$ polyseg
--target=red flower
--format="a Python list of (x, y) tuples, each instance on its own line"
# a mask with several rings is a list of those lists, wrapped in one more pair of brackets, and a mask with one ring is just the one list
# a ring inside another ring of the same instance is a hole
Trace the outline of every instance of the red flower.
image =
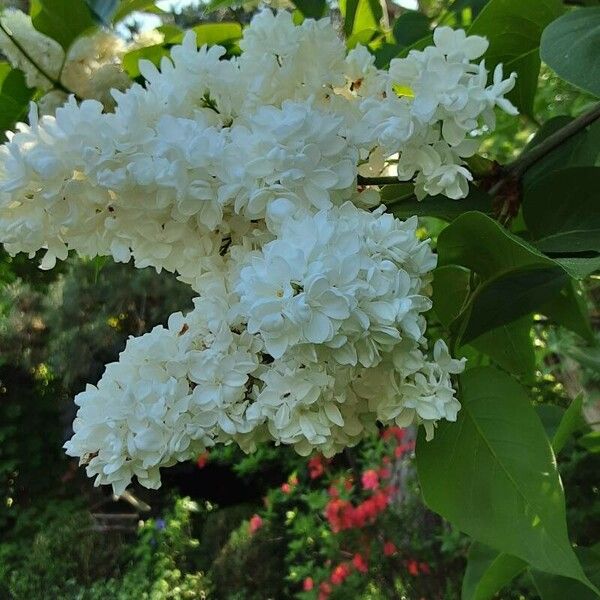
[(310, 591), (312, 590), (314, 586), (314, 582), (312, 578), (310, 577), (306, 577), (303, 583), (303, 590), (306, 591)]
[(263, 524), (263, 520), (262, 519), (259, 515), (255, 514), (251, 518), (249, 522), (249, 528), (250, 534), (253, 534), (261, 528)]
[(309, 476), (312, 480), (318, 478), (323, 475), (324, 471), (323, 457), (320, 455), (316, 455), (311, 457), (308, 462)]
[(331, 586), (326, 582), (322, 582), (319, 587), (319, 593), (318, 600), (327, 600), (327, 599), (331, 593)]
[(384, 440), (388, 440), (394, 437), (397, 443), (401, 443), (405, 436), (405, 430), (397, 426), (393, 426), (388, 428), (383, 431), (382, 436)]
[(408, 560), (406, 564), (408, 573), (413, 576), (417, 576), (419, 573), (419, 566), (416, 560)]
[(209, 458), (209, 454), (208, 452), (204, 452), (198, 456), (196, 460), (196, 463), (197, 467), (201, 469), (205, 467), (208, 462)]
[(395, 545), (392, 541), (388, 541), (384, 543), (383, 551), (385, 556), (391, 556), (395, 554), (397, 550)]
[(354, 524), (354, 508), (349, 501), (337, 498), (334, 498), (329, 501), (325, 509), (325, 515), (330, 525), (331, 530), (335, 533), (345, 529), (351, 528)]
[(292, 490), (292, 488), (290, 484), (288, 483), (283, 483), (281, 486), (281, 491), (286, 494), (290, 494)]
[(347, 578), (351, 571), (350, 567), (347, 563), (343, 563), (335, 567), (331, 575), (331, 582), (335, 585), (340, 585)]
[(362, 573), (366, 573), (368, 570), (368, 564), (360, 553), (358, 553), (354, 555), (352, 562), (357, 571), (361, 572)]
[(362, 480), (362, 485), (364, 489), (373, 490), (377, 489), (379, 486), (379, 477), (376, 471), (372, 469), (370, 469), (363, 472), (361, 480)]
[(388, 479), (391, 477), (391, 473), (390, 469), (386, 467), (381, 467), (378, 472), (378, 476), (382, 479)]

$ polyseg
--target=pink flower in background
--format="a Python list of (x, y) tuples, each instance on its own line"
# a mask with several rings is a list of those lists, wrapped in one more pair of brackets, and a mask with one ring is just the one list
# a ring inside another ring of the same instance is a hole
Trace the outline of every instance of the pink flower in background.
[(360, 553), (356, 553), (353, 558), (352, 563), (358, 572), (363, 573), (368, 572), (368, 565), (366, 561)]
[(255, 514), (251, 518), (249, 522), (249, 528), (250, 534), (253, 534), (261, 528), (263, 524), (263, 520), (262, 519), (259, 515)]
[(362, 474), (362, 485), (364, 489), (373, 490), (377, 489), (379, 486), (379, 477), (377, 472), (373, 469), (369, 469)]
[(314, 586), (314, 582), (312, 578), (310, 577), (306, 577), (303, 583), (303, 590), (306, 591), (310, 591), (312, 590)]
[(384, 543), (383, 551), (385, 556), (390, 556), (394, 555), (397, 551), (397, 549), (394, 543), (390, 541), (388, 541)]

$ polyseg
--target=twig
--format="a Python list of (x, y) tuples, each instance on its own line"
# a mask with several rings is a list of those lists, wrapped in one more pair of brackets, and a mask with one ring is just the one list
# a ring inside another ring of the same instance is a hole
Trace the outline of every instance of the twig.
[(365, 177), (358, 174), (357, 181), (358, 185), (362, 186), (373, 185), (378, 186), (403, 183), (397, 177), (391, 176)]
[(588, 126), (596, 120), (600, 118), (600, 102), (578, 117), (545, 139), (529, 151), (521, 155), (514, 161), (504, 168), (504, 176), (488, 191), (492, 195), (496, 195), (504, 186), (509, 180), (520, 180), (525, 173), (534, 165), (563, 143)]

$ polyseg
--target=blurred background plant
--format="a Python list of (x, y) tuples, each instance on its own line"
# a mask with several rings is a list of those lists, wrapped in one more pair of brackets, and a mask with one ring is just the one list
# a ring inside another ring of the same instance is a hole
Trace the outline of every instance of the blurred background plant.
[[(414, 430), (389, 429), (330, 461), (318, 455), (303, 459), (287, 449), (265, 446), (249, 457), (228, 446), (166, 471), (160, 492), (134, 488), (122, 499), (113, 498), (108, 491), (92, 488), (80, 469), (61, 452), (74, 414), (73, 395), (100, 378), (104, 365), (116, 359), (129, 335), (138, 335), (165, 321), (169, 313), (191, 307), (191, 290), (168, 275), (108, 262), (71, 257), (52, 271), (39, 271), (36, 260), (0, 253), (0, 598), (22, 600), (189, 599), (258, 600), (267, 599), (460, 599), (470, 540), (424, 506), (414, 468)], [(582, 393), (583, 414), (558, 458), (566, 494), (569, 529), (574, 545), (594, 546), (600, 530), (600, 501), (596, 475), (600, 466), (599, 408), (600, 388), (600, 280), (592, 275), (581, 290), (594, 329), (586, 338), (537, 315), (530, 323), (528, 341), (535, 350), (535, 370), (530, 378), (516, 374), (533, 390), (542, 420), (552, 438), (567, 406)], [(137, 60), (143, 57), (157, 62), (181, 36), (181, 29), (196, 28), (199, 37), (210, 34), (205, 25), (229, 24), (225, 29), (212, 29), (210, 41), (224, 43), (231, 55), (240, 51), (229, 22), (246, 24), (259, 5), (213, 0), (212, 6), (191, 2), (168, 3), (137, 0), (103, 3), (115, 10), (90, 16), (106, 29), (117, 10), (116, 31), (129, 42), (151, 26), (159, 34), (119, 56), (119, 69), (140, 81)], [(532, 114), (515, 119), (501, 116), (497, 131), (487, 139), (483, 155), (502, 163), (513, 159), (552, 120), (576, 117), (590, 105), (590, 97), (563, 81), (543, 65)], [(384, 4), (389, 29), (384, 40), (376, 31), (366, 40), (382, 63), (428, 34), (437, 22), (467, 27), (486, 4), (486, 0), (421, 0)], [(4, 113), (2, 128), (7, 129), (26, 113), (26, 102), (43, 94), (26, 86), (23, 76), (13, 69), (10, 81), (4, 72), (2, 107), (11, 99), (10, 114)], [(526, 571), (501, 593), (502, 598), (537, 598), (540, 593)], [(326, 10), (325, 2), (299, 1), (284, 5), (315, 17)], [(422, 234), (436, 237), (446, 222), (425, 217)], [(480, 363), (495, 362), (493, 353), (472, 355)], [(30, 8), (35, 12), (54, 3), (33, 1)], [(597, 122), (590, 133), (598, 147), (600, 126)], [(28, 2), (3, 2), (26, 11)], [(442, 328), (432, 312), (430, 328)]]

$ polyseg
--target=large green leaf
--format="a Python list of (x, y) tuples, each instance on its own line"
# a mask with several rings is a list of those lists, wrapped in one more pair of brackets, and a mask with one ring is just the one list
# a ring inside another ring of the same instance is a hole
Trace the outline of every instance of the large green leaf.
[(140, 60), (147, 60), (151, 62), (157, 67), (160, 63), (162, 58), (170, 54), (169, 50), (164, 44), (158, 44), (149, 46), (131, 51), (125, 54), (123, 58), (123, 68), (132, 79), (140, 76), (139, 64)]
[(518, 575), (526, 569), (527, 563), (516, 557), (501, 553), (481, 543), (473, 542), (469, 550), (466, 570), (463, 578), (461, 600), (488, 600), (492, 598), (504, 587)]
[(420, 433), (417, 445), (417, 467), (422, 491), (427, 505), (476, 540), (501, 552), (518, 557), (539, 570), (575, 579), (590, 585), (571, 547), (567, 533), (564, 495), (549, 441), (524, 389), (509, 375), (491, 368), (479, 368), (466, 371), (460, 380), (460, 397), (462, 406), (457, 423), (441, 422), (431, 443)]
[[(515, 373), (529, 379), (533, 376), (535, 365), (535, 357), (532, 340), (530, 334), (532, 321), (531, 316), (527, 315), (513, 322), (494, 329), (472, 340), (469, 344), (478, 351), (488, 356), (504, 369), (511, 373)], [(443, 325), (448, 329), (465, 307), (471, 290), (471, 271), (463, 267), (452, 265), (448, 265), (437, 268), (434, 272), (432, 301), (434, 311)]]
[(582, 412), (583, 398), (580, 393), (571, 403), (565, 412), (556, 431), (553, 436), (551, 441), (554, 452), (557, 454), (561, 451), (571, 436), (577, 431), (581, 430), (587, 426)]
[(407, 11), (399, 16), (394, 23), (392, 30), (394, 40), (397, 45), (401, 47), (406, 47), (411, 45), (430, 34), (430, 25), (428, 17), (421, 12), (413, 11)]
[(556, 297), (569, 282), (569, 277), (560, 266), (535, 266), (516, 269), (503, 273), (480, 284), (477, 288), (464, 312), (463, 318), (457, 329), (460, 343), (468, 343), (485, 333), (500, 326), (505, 325), (541, 307), (548, 298)]
[(399, 16), (393, 24), (392, 32), (393, 42), (384, 42), (379, 46), (375, 52), (375, 63), (378, 68), (386, 68), (392, 59), (400, 56), (403, 51), (424, 38), (430, 39), (430, 23), (428, 18), (422, 13), (415, 11), (407, 11)]
[(549, 25), (543, 33), (541, 41), (541, 57), (561, 78), (595, 95), (600, 97), (600, 62), (598, 58), (600, 51), (599, 47), (600, 33), (600, 7), (591, 7), (572, 11), (567, 13)]
[[(467, 197), (460, 200), (453, 200), (443, 196), (428, 196), (419, 202), (413, 194), (407, 192), (407, 184), (399, 184), (397, 185), (389, 185), (382, 188), (381, 193), (382, 202), (387, 205), (393, 214), (400, 218), (407, 218), (414, 215), (421, 216), (430, 216), (449, 221), (453, 220), (465, 212), (474, 211), (480, 211), (488, 214), (492, 214), (492, 198), (483, 190), (475, 186), (471, 186)], [(413, 190), (412, 185), (408, 189)]]
[(14, 125), (18, 121), (25, 115), (29, 102), (33, 96), (34, 90), (27, 87), (22, 71), (14, 69), (7, 63), (0, 63), (0, 130), (3, 136), (5, 131), (13, 129)]
[(347, 39), (364, 30), (378, 30), (380, 27), (380, 21), (383, 15), (382, 6), (379, 0), (340, 0), (339, 5), (340, 10), (343, 20), (343, 29)]
[(317, 19), (321, 18), (325, 15), (327, 8), (327, 4), (326, 0), (294, 0), (292, 2), (305, 18), (312, 18)]
[(512, 268), (519, 268), (529, 266), (556, 266), (554, 262), (521, 238), (512, 234), (492, 219), (479, 212), (469, 212), (461, 215), (442, 231), (438, 239), (439, 265), (455, 264), (464, 266), (472, 270), (485, 279), (495, 276)]
[(457, 0), (450, 6), (451, 10), (456, 11), (461, 11), (466, 9), (470, 9), (473, 16), (476, 16), (483, 8), (489, 0)]
[[(574, 580), (533, 570), (531, 570), (531, 574), (533, 582), (539, 593), (542, 600), (597, 600), (599, 596), (592, 592), (589, 588)], [(600, 553), (597, 548), (578, 548), (576, 552), (586, 574), (591, 582), (598, 587), (600, 584)]]
[(588, 342), (593, 344), (595, 339), (594, 333), (591, 327), (589, 317), (588, 310), (582, 287), (578, 282), (573, 281), (557, 295), (550, 299), (541, 307), (539, 312), (545, 315), (558, 324), (578, 334)]
[(128, 16), (134, 11), (151, 12), (163, 12), (155, 6), (155, 0), (121, 0), (120, 4), (113, 16), (113, 22), (116, 23)]
[(538, 179), (526, 189), (523, 198), (523, 217), (537, 247), (547, 253), (565, 253), (574, 254), (588, 252), (600, 253), (600, 202), (598, 202), (598, 187), (600, 183), (600, 167), (573, 167), (550, 172), (544, 177)]
[[(551, 171), (576, 166), (592, 166), (596, 165), (600, 156), (600, 120), (597, 120), (559, 145), (547, 155), (529, 168), (523, 178), (524, 189), (528, 187), (538, 179), (545, 176)], [(537, 145), (545, 139), (574, 120), (571, 116), (561, 115), (548, 120), (540, 128), (524, 149), (524, 154)]]
[(600, 256), (588, 258), (573, 256), (567, 257), (555, 257), (555, 261), (559, 264), (573, 277), (579, 279), (583, 279), (600, 270)]
[(474, 292), (469, 306), (465, 305), (461, 321), (454, 324), (454, 332), (463, 335), (462, 342), (466, 343), (487, 330), (505, 324), (533, 310), (540, 311), (586, 338), (590, 338), (585, 309), (575, 287), (566, 275), (571, 274), (571, 266), (551, 259), (519, 237), (509, 232), (492, 219), (479, 212), (469, 212), (458, 216), (438, 237), (438, 253), (440, 266), (455, 264), (465, 267), (475, 272), (480, 280), (479, 286)]
[(490, 0), (475, 20), (469, 30), (469, 34), (488, 37), (490, 45), (485, 55), (486, 66), (492, 69), (499, 63), (503, 63), (505, 75), (513, 71), (517, 73), (517, 80), (514, 90), (507, 96), (522, 112), (531, 115), (533, 111), (533, 102), (537, 86), (540, 66), (539, 47), (542, 32), (549, 23), (561, 15), (564, 9), (560, 0)]
[[(209, 23), (198, 25), (192, 28), (196, 35), (196, 42), (199, 47), (203, 45), (222, 45), (226, 46), (238, 40), (242, 37), (242, 28), (240, 24), (235, 22), (222, 22), (216, 23)], [(186, 32), (183, 32), (171, 38), (170, 43), (176, 44), (182, 41)]]
[(66, 51), (75, 39), (87, 30), (95, 26), (95, 21), (90, 10), (84, 0), (32, 0), (30, 6), (30, 13), (34, 27), (41, 32), (57, 41)]

